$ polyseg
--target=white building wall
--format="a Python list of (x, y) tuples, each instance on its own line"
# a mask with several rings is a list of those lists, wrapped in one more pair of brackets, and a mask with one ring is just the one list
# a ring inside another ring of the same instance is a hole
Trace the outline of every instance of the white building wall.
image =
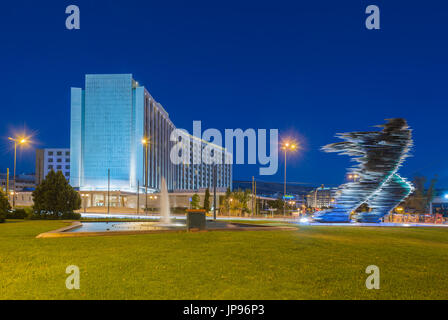
[(45, 148), (44, 151), (44, 157), (43, 168), (44, 176), (45, 178), (52, 169), (56, 172), (61, 171), (68, 181), (70, 178), (70, 148)]

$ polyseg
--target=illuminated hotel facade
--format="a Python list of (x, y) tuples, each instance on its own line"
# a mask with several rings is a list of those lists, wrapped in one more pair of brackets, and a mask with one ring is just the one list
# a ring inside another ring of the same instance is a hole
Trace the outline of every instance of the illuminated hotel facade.
[(71, 88), (70, 184), (81, 191), (103, 191), (108, 189), (129, 192), (140, 192), (147, 188), (149, 192), (160, 192), (161, 180), (164, 176), (169, 191), (191, 191), (214, 187), (214, 177), (216, 177), (216, 187), (221, 191), (232, 185), (232, 166), (223, 160), (232, 156), (225, 149), (188, 135), (191, 139), (190, 160), (201, 156), (205, 145), (212, 146), (214, 152), (222, 158), (221, 164), (173, 164), (170, 160), (170, 152), (175, 142), (170, 140), (171, 132), (176, 128), (170, 119), (168, 114), (161, 104), (155, 101), (146, 88), (133, 79), (132, 74), (90, 74), (85, 76), (85, 88)]

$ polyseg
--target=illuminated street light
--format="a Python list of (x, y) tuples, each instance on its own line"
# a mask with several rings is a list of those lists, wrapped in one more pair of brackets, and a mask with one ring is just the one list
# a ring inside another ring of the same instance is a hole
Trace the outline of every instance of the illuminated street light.
[(13, 142), (14, 142), (14, 163), (13, 182), (13, 208), (15, 207), (15, 203), (16, 185), (15, 187), (16, 179), (16, 161), (17, 145), (23, 145), (27, 143), (28, 141), (29, 140), (25, 137), (20, 137), (16, 138), (8, 137), (9, 140)]
[(148, 206), (147, 202), (148, 198), (147, 192), (148, 184), (147, 179), (148, 181), (148, 148), (149, 140), (147, 137), (143, 137), (141, 142), (144, 146), (145, 154), (145, 161), (143, 169), (144, 180), (145, 190), (145, 212), (146, 214), (148, 210)]
[(402, 213), (404, 209), (404, 208), (400, 206), (396, 208), (396, 211), (400, 213)]
[(292, 152), (296, 151), (298, 147), (296, 142), (294, 141), (287, 140), (281, 145), (281, 149), (284, 150), (285, 163), (284, 172), (284, 199), (283, 214), (285, 217), (286, 211), (286, 169), (287, 165), (286, 163), (287, 155), (287, 151), (291, 151)]
[(87, 199), (89, 196), (89, 194), (81, 194), (83, 205), (84, 209), (84, 213), (86, 213), (86, 209)]

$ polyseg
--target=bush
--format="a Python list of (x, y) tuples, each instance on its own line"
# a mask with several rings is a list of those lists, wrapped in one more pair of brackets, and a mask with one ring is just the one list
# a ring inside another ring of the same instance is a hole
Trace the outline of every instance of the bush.
[(55, 220), (59, 219), (76, 220), (80, 220), (81, 216), (81, 214), (80, 213), (72, 212), (68, 212), (53, 214), (55, 213), (42, 211), (40, 213), (36, 212), (33, 213), (29, 218), (33, 220)]
[(175, 214), (185, 214), (187, 209), (189, 208), (186, 207), (173, 207), (175, 208), (171, 208), (171, 212)]
[(63, 214), (62, 213), (61, 219), (76, 220), (80, 220), (81, 218), (81, 214), (76, 212), (67, 212)]
[(200, 196), (198, 194), (194, 194), (192, 197), (191, 204), (192, 209), (200, 209)]
[(6, 222), (5, 221), (6, 217), (8, 214), (11, 208), (7, 197), (4, 192), (0, 190), (0, 223)]
[(24, 208), (18, 208), (16, 209), (11, 211), (6, 214), (6, 218), (9, 219), (24, 219), (28, 217), (28, 215)]
[(205, 192), (204, 201), (203, 203), (203, 207), (206, 212), (209, 212), (211, 208), (210, 201), (210, 192), (208, 187)]

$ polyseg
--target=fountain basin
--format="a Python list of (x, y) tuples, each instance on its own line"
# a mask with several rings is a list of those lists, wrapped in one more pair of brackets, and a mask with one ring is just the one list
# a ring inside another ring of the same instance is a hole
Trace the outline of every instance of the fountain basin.
[(185, 223), (177, 223), (167, 224), (155, 222), (83, 222), (79, 227), (68, 230), (65, 232), (111, 232), (134, 231), (148, 231), (161, 230), (180, 229), (185, 228)]
[[(165, 223), (161, 222), (82, 222), (82, 223), (77, 221), (66, 227), (39, 234), (36, 238), (72, 237), (95, 236), (126, 235), (130, 235), (152, 233), (183, 232), (187, 231), (185, 222)], [(256, 225), (237, 223), (229, 223), (210, 220), (207, 220), (205, 232), (210, 231), (252, 231), (287, 230), (297, 230), (297, 227), (284, 227)]]

